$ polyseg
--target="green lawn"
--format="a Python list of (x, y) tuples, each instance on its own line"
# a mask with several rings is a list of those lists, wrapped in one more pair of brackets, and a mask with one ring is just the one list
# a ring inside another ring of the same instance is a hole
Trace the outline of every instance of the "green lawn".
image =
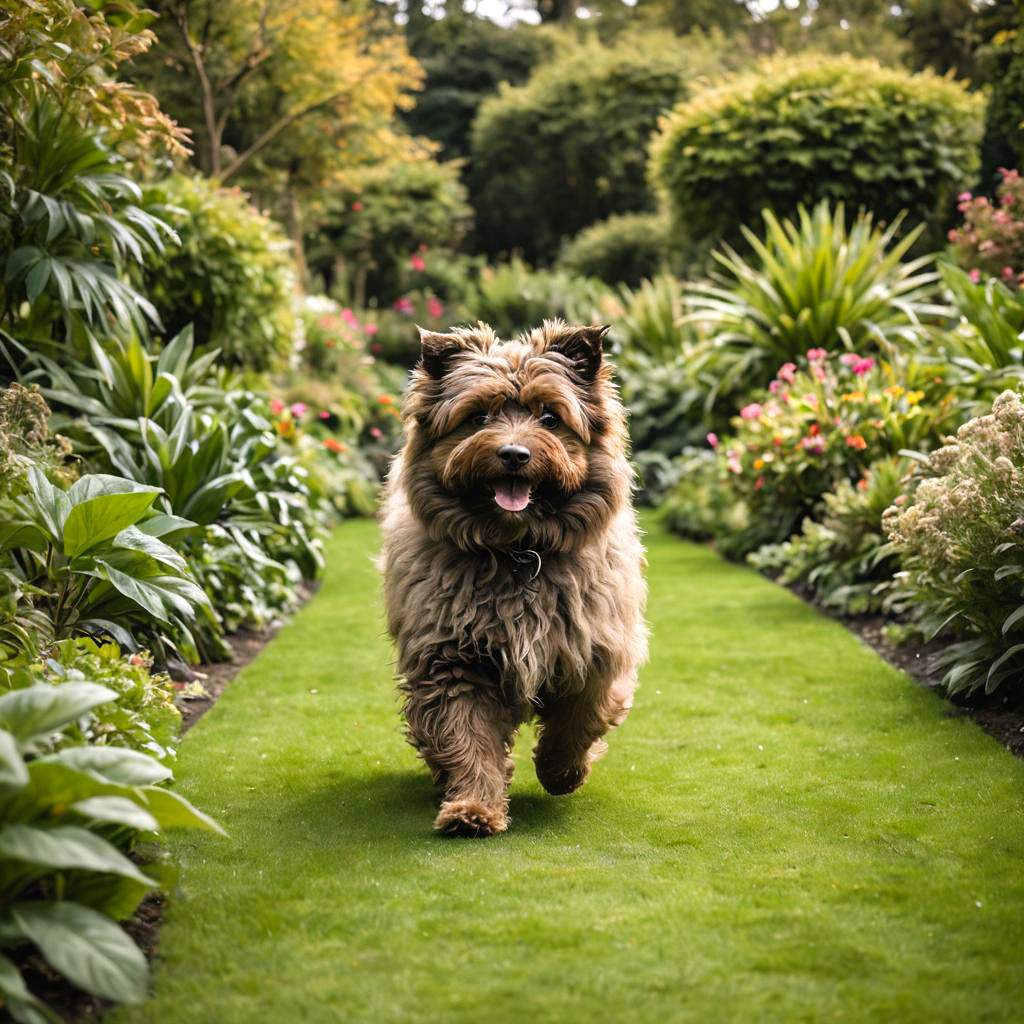
[(567, 799), (544, 795), (530, 770), (531, 735), (520, 737), (508, 835), (482, 841), (444, 839), (432, 834), (433, 794), (426, 774), (403, 741), (371, 560), (377, 537), (372, 523), (345, 524), (331, 540), (327, 578), (321, 592), (242, 674), (182, 744), (182, 792), (225, 824), (231, 839), (182, 834), (174, 844), (183, 872), (161, 937), (153, 1001), (112, 1015), (117, 1022), (274, 1024), (278, 1022), (542, 1022), (1019, 1020), (1024, 1012), (1024, 815), (1024, 764), (883, 662), (854, 637), (770, 582), (656, 531), (649, 537), (652, 652), (632, 715), (583, 790)]

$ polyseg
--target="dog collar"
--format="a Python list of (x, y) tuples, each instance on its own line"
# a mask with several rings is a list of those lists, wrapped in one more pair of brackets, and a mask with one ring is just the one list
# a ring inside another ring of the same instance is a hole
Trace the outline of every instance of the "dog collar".
[(525, 576), (524, 582), (533, 582), (541, 572), (542, 562), (540, 554), (532, 549), (521, 550), (509, 549), (509, 555), (515, 564), (512, 567), (512, 572), (515, 577)]

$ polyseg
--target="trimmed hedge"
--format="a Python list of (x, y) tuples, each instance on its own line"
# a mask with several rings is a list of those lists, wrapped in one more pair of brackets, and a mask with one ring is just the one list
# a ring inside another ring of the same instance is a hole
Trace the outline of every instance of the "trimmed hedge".
[(754, 71), (710, 89), (679, 105), (665, 120), (651, 147), (651, 175), (672, 217), (674, 230), (704, 244), (737, 239), (741, 225), (758, 223), (764, 207), (783, 217), (823, 199), (844, 202), (852, 212), (862, 207), (889, 221), (905, 209), (911, 222), (926, 221), (930, 240), (937, 245), (953, 211), (956, 193), (971, 181), (977, 169), (983, 100), (958, 83), (929, 73), (911, 74), (881, 67), (877, 62), (846, 57), (801, 56), (767, 61)]
[(562, 268), (576, 275), (597, 278), (609, 284), (620, 283), (635, 287), (641, 280), (652, 278), (665, 268), (668, 246), (668, 225), (666, 219), (657, 214), (645, 213), (615, 215), (586, 228), (564, 246), (559, 261)]
[(557, 55), (534, 73), (524, 87), (503, 86), (499, 94), (484, 101), (474, 124), (470, 194), (477, 217), (477, 246), (490, 255), (517, 250), (530, 260), (544, 262), (554, 259), (562, 242), (588, 225), (617, 213), (653, 208), (653, 199), (645, 180), (646, 148), (660, 118), (685, 92), (686, 51), (675, 41), (670, 43), (657, 36), (646, 46), (631, 42), (611, 49), (592, 43)]

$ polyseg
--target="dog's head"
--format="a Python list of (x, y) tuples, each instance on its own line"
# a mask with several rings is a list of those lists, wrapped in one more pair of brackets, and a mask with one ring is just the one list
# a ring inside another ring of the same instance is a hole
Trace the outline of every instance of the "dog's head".
[(625, 456), (625, 418), (601, 345), (607, 328), (569, 326), (556, 319), (512, 342), (501, 342), (487, 325), (440, 334), (421, 331), (422, 359), (412, 375), (406, 405), (407, 441), (403, 456), (403, 480), (414, 512), (437, 539), (446, 538), (468, 549), (520, 544), (569, 551), (587, 531), (597, 528), (629, 499), (632, 477)]

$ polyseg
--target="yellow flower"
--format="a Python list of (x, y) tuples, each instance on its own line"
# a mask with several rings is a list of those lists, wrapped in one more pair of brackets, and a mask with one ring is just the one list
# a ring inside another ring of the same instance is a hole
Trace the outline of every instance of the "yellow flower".
[(898, 384), (894, 384), (883, 389), (884, 393), (890, 397), (897, 398), (905, 392), (904, 388)]
[(920, 402), (924, 396), (924, 392), (920, 390), (913, 391), (906, 392), (906, 400), (909, 405), (914, 405)]
[(758, 471), (764, 468), (765, 464), (765, 460), (762, 458), (756, 458), (753, 464), (753, 468)]
[(864, 393), (858, 389), (840, 396), (842, 401), (856, 402), (860, 402), (864, 400)]

